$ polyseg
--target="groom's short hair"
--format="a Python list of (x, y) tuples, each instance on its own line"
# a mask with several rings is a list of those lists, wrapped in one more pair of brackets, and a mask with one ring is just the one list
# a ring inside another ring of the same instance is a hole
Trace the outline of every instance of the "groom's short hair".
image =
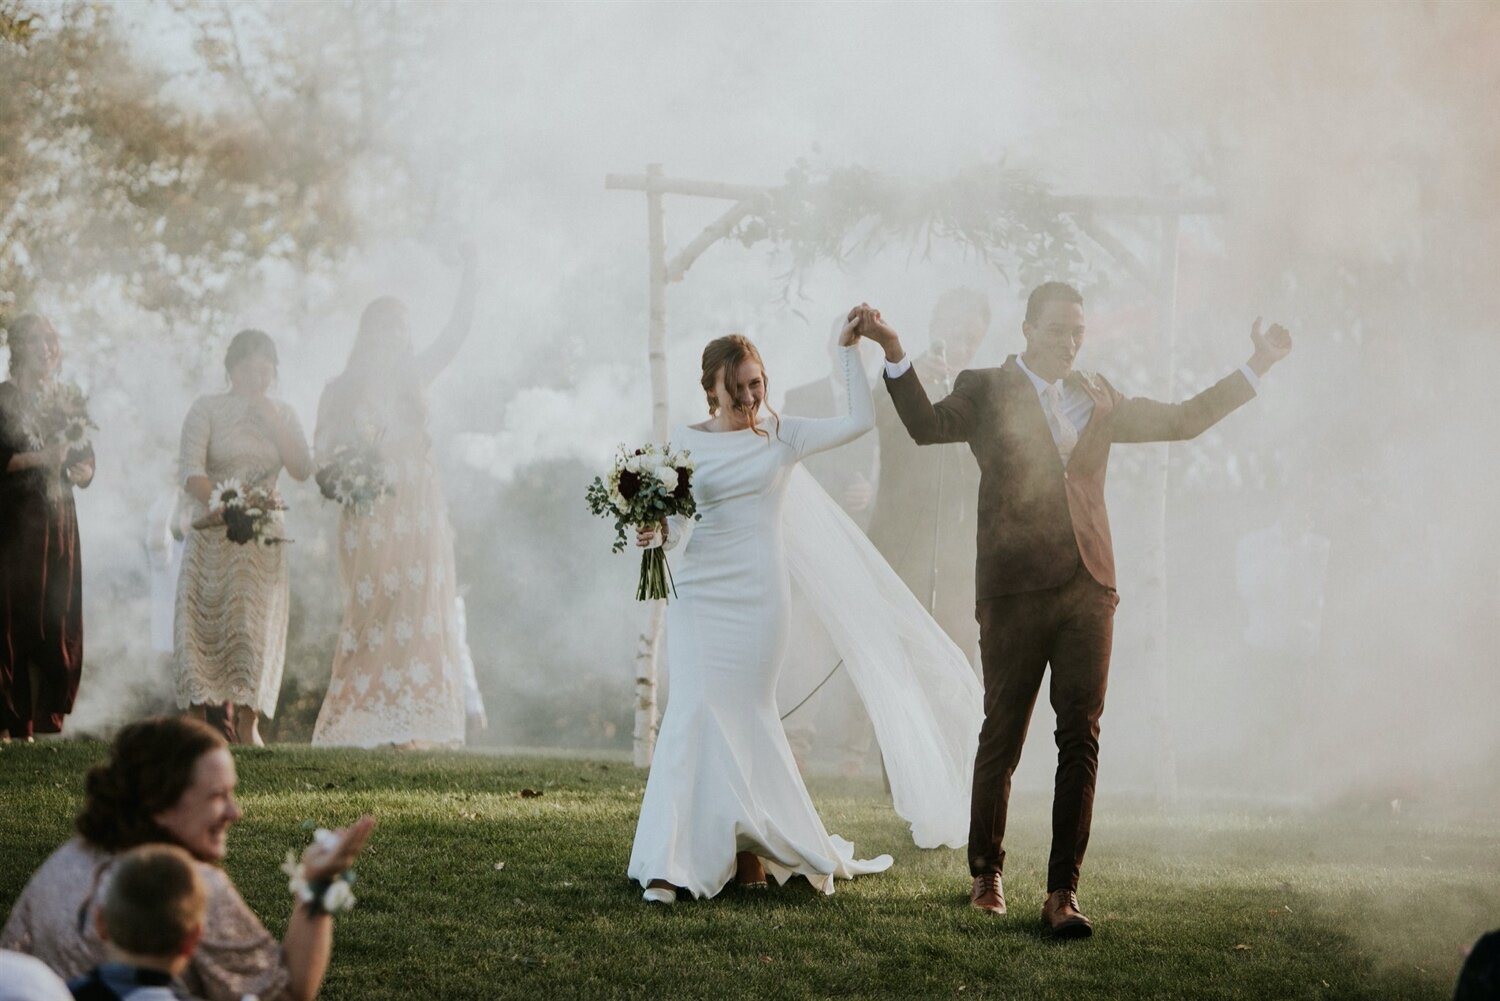
[(1028, 297), (1025, 318), (1026, 323), (1035, 323), (1046, 304), (1052, 301), (1072, 302), (1082, 306), (1085, 300), (1079, 291), (1069, 284), (1058, 281), (1050, 281), (1037, 286)]

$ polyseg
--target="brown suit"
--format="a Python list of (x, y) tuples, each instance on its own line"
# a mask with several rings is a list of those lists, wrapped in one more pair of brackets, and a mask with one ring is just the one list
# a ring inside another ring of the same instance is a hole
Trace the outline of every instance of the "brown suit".
[(1185, 440), (1197, 435), (1255, 396), (1247, 380), (1237, 371), (1183, 404), (1124, 397), (1100, 376), (1072, 373), (1067, 381), (1090, 395), (1095, 409), (1064, 468), (1033, 385), (1012, 355), (1001, 368), (961, 372), (949, 397), (933, 405), (913, 372), (885, 381), (901, 419), (918, 445), (965, 441), (979, 464), (976, 596), (985, 689), (985, 714), (975, 766), (969, 852), (972, 875), (1002, 871), (1006, 809), (1011, 781), (1046, 666), (1052, 665), (1050, 699), (1058, 718), (1056, 737), (1059, 750), (1048, 890), (1075, 889), (1088, 837), (1097, 765), (1099, 724), (1106, 688), (1116, 591), (1115, 565), (1103, 491), (1112, 443)]

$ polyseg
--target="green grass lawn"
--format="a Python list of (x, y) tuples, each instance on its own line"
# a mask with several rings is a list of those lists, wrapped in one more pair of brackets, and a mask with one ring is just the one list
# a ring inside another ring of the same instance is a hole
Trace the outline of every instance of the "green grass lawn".
[[(278, 865), (287, 849), (307, 842), (304, 820), (333, 825), (372, 811), (381, 821), (359, 868), (359, 907), (339, 921), (325, 999), (783, 998), (1248, 999), (1439, 999), (1451, 997), (1463, 946), (1500, 921), (1500, 835), (1492, 818), (1463, 822), (1376, 811), (1316, 814), (1203, 808), (1171, 818), (1129, 800), (1100, 799), (1081, 899), (1098, 928), (1092, 940), (1054, 943), (1039, 929), (1048, 817), (1044, 794), (1016, 794), (1006, 884), (1010, 915), (999, 920), (966, 907), (968, 879), (961, 851), (916, 850), (874, 785), (814, 782), (813, 794), (828, 828), (854, 840), (861, 854), (893, 853), (896, 867), (816, 896), (804, 882), (664, 908), (644, 905), (624, 874), (645, 774), (623, 762), (431, 753), (330, 751), (280, 747), (237, 752), (245, 817), (232, 834), (227, 869), (252, 907), (279, 936), (290, 904)], [(69, 833), (87, 767), (105, 754), (98, 742), (54, 742), (0, 746), (0, 907), (7, 911), (31, 872)]]

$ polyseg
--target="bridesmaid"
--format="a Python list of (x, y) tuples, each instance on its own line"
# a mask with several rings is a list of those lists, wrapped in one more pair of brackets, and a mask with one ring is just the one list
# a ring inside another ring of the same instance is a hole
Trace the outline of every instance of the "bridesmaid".
[(71, 451), (64, 445), (39, 442), (28, 428), (39, 396), (55, 381), (62, 355), (58, 333), (50, 321), (36, 314), (22, 314), (9, 326), (9, 380), (0, 385), (0, 740), (60, 732), (77, 694), (83, 657), (81, 545), (71, 487), (87, 488), (95, 474), (92, 448)]
[(458, 615), (453, 534), (428, 432), (427, 386), (452, 362), (470, 332), (477, 286), (473, 246), (461, 246), (462, 273), (452, 313), (442, 333), (421, 351), (413, 349), (410, 319), (399, 299), (376, 298), (365, 309), (344, 371), (327, 385), (320, 402), (315, 441), (320, 462), (329, 463), (340, 446), (376, 447), (391, 474), (393, 493), (362, 515), (346, 509), (340, 517), (338, 555), (345, 607), (329, 685), (312, 737), (313, 745), (426, 747), (462, 745), (465, 735), (465, 648)]
[[(179, 578), (174, 629), (174, 665), (178, 705), (205, 719), (207, 705), (231, 701), (236, 707), (235, 731), (239, 742), (260, 745), (259, 716), (274, 716), (284, 665), (289, 605), (289, 572), (285, 547), (231, 543), (222, 525), (189, 532)], [(277, 375), (277, 351), (271, 338), (260, 330), (243, 330), (233, 337), (224, 359), (231, 390), (194, 401), (181, 432), (179, 479), (194, 505), (194, 520), (210, 514), (208, 505), (216, 484), (235, 478), (246, 487), (274, 489), (281, 469), (300, 482), (312, 473), (312, 460), (300, 422), (290, 406), (267, 395)]]

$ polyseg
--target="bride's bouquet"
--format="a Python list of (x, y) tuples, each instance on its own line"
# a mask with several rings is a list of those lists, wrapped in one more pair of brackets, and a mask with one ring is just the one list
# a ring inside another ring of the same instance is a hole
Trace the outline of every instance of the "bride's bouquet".
[(87, 397), (76, 384), (59, 380), (48, 384), (42, 391), (29, 409), (24, 430), (33, 448), (40, 449), (57, 444), (66, 444), (70, 458), (85, 453), (90, 445), (90, 430), (98, 430), (88, 414)]
[(283, 523), (282, 512), (287, 508), (275, 491), (257, 487), (245, 487), (235, 478), (216, 484), (208, 505), (213, 513), (194, 522), (193, 527), (199, 530), (224, 525), (229, 541), (242, 545), (252, 543), (265, 547), (292, 542), (279, 533)]
[(333, 451), (331, 460), (318, 469), (315, 478), (322, 495), (358, 515), (369, 515), (380, 498), (396, 493), (388, 467), (377, 445), (373, 442), (339, 445)]
[[(611, 550), (619, 554), (626, 546), (627, 530), (637, 527), (661, 526), (669, 516), (698, 517), (690, 480), (694, 467), (687, 451), (673, 451), (669, 445), (649, 444), (632, 450), (621, 444), (612, 469), (606, 477), (596, 477), (587, 490), (586, 499), (593, 515), (614, 519), (617, 536)], [(667, 599), (669, 576), (664, 548), (652, 547), (643, 552), (637, 600)]]

